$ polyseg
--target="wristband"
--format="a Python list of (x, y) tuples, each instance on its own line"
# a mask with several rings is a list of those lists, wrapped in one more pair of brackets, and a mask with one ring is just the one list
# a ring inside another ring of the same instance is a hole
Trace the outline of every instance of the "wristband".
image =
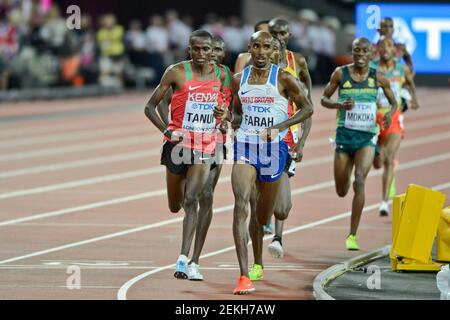
[(165, 128), (167, 129), (164, 129), (163, 134), (165, 137), (167, 133), (170, 132), (169, 128)]

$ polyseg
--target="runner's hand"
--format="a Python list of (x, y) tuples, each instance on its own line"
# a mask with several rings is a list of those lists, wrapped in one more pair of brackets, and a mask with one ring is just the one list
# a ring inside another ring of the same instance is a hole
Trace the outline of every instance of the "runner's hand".
[(355, 103), (353, 99), (349, 97), (349, 98), (342, 103), (339, 103), (338, 109), (349, 110), (353, 109)]
[(171, 131), (170, 134), (170, 140), (175, 143), (178, 143), (182, 141), (184, 137), (184, 136), (183, 132), (179, 131)]
[(222, 134), (226, 134), (228, 128), (227, 123), (226, 121), (221, 121), (218, 128), (219, 128), (219, 130)]
[(411, 101), (411, 105), (410, 105), (413, 110), (415, 110), (419, 109), (419, 105), (416, 99), (414, 99)]
[(298, 144), (295, 144), (292, 150), (293, 150), (294, 154), (294, 158), (295, 162), (301, 162), (303, 158), (303, 145), (300, 144), (300, 143), (296, 143)]
[(392, 114), (390, 112), (386, 113), (383, 117), (382, 122), (384, 129), (388, 129), (390, 127), (392, 120)]
[(229, 121), (229, 120), (231, 117), (230, 113), (229, 115), (229, 110), (223, 106), (222, 107), (216, 106), (215, 108), (214, 106), (213, 113), (214, 117), (221, 120), (221, 122), (225, 121)]
[(271, 134), (272, 130), (270, 129), (265, 129), (261, 131), (259, 135), (262, 140), (266, 142), (272, 142), (272, 138)]

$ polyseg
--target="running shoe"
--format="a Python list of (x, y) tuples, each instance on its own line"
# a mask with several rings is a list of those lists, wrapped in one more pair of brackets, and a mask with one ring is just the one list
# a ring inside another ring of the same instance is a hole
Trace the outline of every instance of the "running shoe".
[(187, 257), (184, 255), (180, 255), (176, 263), (176, 270), (174, 274), (174, 277), (178, 279), (187, 279), (188, 277), (188, 273), (187, 269), (188, 269), (187, 263), (188, 265)]
[(355, 235), (350, 234), (347, 238), (346, 241), (346, 246), (347, 250), (358, 250), (360, 249), (357, 243), (357, 236)]
[(255, 291), (255, 288), (249, 278), (245, 276), (240, 276), (238, 280), (238, 284), (236, 288), (233, 290), (233, 294), (244, 295)]
[(264, 234), (266, 235), (271, 234), (273, 233), (272, 224), (270, 221), (268, 224), (267, 222), (267, 224), (263, 226)]
[(188, 279), (192, 281), (203, 281), (203, 276), (199, 271), (199, 265), (195, 263), (192, 263), (188, 265), (187, 273), (188, 271)]
[(270, 254), (273, 258), (278, 259), (283, 258), (284, 253), (283, 250), (281, 243), (277, 240), (274, 240), (269, 244), (268, 249)]
[(262, 266), (258, 264), (254, 264), (252, 268), (249, 273), (249, 279), (252, 281), (257, 281), (262, 279), (263, 277), (263, 268)]
[(379, 207), (379, 214), (381, 217), (385, 217), (389, 216), (390, 212), (389, 206), (388, 202), (384, 201), (382, 201)]

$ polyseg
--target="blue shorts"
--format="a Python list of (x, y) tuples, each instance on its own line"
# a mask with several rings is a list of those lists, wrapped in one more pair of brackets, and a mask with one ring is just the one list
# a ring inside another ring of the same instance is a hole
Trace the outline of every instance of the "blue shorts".
[(260, 144), (253, 144), (241, 142), (234, 142), (234, 161), (242, 161), (251, 165), (256, 168), (258, 181), (267, 182), (273, 182), (280, 179), (285, 168), (288, 157), (288, 147), (284, 141), (276, 142)]

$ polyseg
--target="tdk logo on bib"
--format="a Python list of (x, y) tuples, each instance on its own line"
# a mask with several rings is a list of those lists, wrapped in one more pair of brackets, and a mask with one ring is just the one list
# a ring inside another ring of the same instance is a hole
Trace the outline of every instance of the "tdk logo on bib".
[(271, 107), (265, 106), (261, 106), (249, 105), (247, 108), (248, 111), (254, 113), (270, 113), (271, 111)]
[(192, 105), (192, 109), (197, 110), (212, 110), (214, 108), (215, 104), (198, 103), (193, 103)]
[(393, 37), (396, 42), (404, 44), (412, 56), (416, 73), (450, 73), (450, 40), (450, 4), (402, 4), (372, 3), (358, 3), (356, 6), (356, 33), (358, 37), (364, 36), (374, 42), (378, 41), (379, 37), (377, 30), (381, 18), (388, 17), (393, 18), (394, 24), (394, 33)]

